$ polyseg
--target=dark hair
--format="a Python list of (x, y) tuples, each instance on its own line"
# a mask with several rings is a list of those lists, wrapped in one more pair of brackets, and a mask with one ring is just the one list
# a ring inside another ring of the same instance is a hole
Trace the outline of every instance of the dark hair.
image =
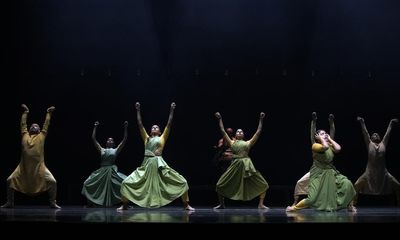
[(231, 137), (234, 136), (234, 132), (233, 129), (228, 127), (227, 129), (226, 127), (226, 132), (230, 138)]

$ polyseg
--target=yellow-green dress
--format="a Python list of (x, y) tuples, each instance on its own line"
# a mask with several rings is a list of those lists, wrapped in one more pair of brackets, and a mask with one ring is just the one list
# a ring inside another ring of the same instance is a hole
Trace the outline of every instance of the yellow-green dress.
[(142, 136), (145, 141), (145, 148), (144, 159), (140, 167), (139, 167), (122, 182), (121, 193), (125, 198), (142, 207), (149, 208), (156, 208), (161, 207), (169, 203), (183, 195), (189, 188), (186, 179), (168, 165), (160, 154), (158, 156), (154, 153), (157, 151), (161, 153), (170, 129), (166, 128), (164, 132), (161, 136), (149, 137), (148, 136), (144, 129), (141, 129)]

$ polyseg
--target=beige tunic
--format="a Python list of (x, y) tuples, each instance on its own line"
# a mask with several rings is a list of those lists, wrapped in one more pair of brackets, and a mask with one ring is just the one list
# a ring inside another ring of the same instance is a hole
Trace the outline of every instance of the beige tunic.
[(22, 147), (20, 163), (7, 180), (10, 181), (10, 187), (25, 194), (35, 194), (46, 191), (50, 188), (50, 183), (56, 182), (53, 176), (44, 164), (44, 145), (50, 121), (51, 114), (47, 112), (42, 131), (38, 134), (33, 134), (31, 135), (28, 133), (26, 119), (27, 121), (27, 112), (23, 112), (21, 119), (21, 128), (22, 140), (21, 147)]
[(368, 149), (368, 161), (367, 166), (365, 171), (355, 183), (356, 187), (359, 191), (359, 193), (366, 194), (376, 195), (389, 194), (393, 192), (393, 188), (392, 184), (399, 185), (398, 181), (390, 174), (386, 168), (386, 147), (388, 143), (392, 127), (392, 124), (390, 123), (384, 136), (380, 143), (375, 143), (371, 141), (370, 136), (367, 130), (366, 125), (362, 121), (361, 126), (364, 140)]

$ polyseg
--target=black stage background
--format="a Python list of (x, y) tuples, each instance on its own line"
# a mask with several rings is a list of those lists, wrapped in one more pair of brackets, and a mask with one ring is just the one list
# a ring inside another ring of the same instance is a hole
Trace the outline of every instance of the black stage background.
[[(365, 170), (367, 153), (356, 116), (364, 117), (369, 131), (384, 134), (391, 118), (400, 117), (399, 101), (400, 53), (400, 2), (395, 0), (345, 0), (327, 1), (256, 0), (218, 1), (212, 0), (140, 1), (106, 0), (40, 1), (13, 1), (5, 29), (9, 33), (3, 46), (7, 57), (3, 72), (2, 116), (3, 130), (1, 141), (3, 148), (0, 172), (0, 201), (5, 201), (6, 179), (18, 165), (20, 154), (19, 122), (22, 111), (20, 105), (25, 102), (30, 108), (29, 124), (35, 122), (43, 124), (46, 108), (52, 105), (56, 106), (46, 144), (45, 163), (58, 181), (60, 205), (85, 204), (85, 199), (80, 193), (83, 181), (99, 166), (99, 156), (91, 140), (93, 122), (99, 120), (98, 139), (102, 145), (110, 135), (118, 142), (122, 139), (124, 120), (130, 121), (128, 140), (117, 161), (120, 171), (128, 175), (141, 163), (143, 156), (143, 144), (137, 128), (134, 104), (141, 101), (143, 121), (148, 129), (153, 123), (165, 127), (171, 101), (177, 104), (172, 130), (164, 152), (164, 159), (189, 181), (192, 205), (214, 205), (217, 201), (213, 188), (216, 181), (216, 169), (212, 161), (215, 143), (221, 136), (213, 113), (220, 110), (226, 127), (243, 128), (248, 138), (256, 131), (260, 111), (266, 112), (262, 135), (250, 154), (254, 164), (271, 186), (265, 205), (285, 206), (291, 202), (291, 193), (297, 180), (307, 172), (312, 163), (309, 136), (311, 112), (318, 112), (318, 128), (328, 129), (328, 113), (335, 114), (336, 139), (343, 149), (334, 162), (337, 168), (354, 182)], [(400, 179), (400, 126), (395, 126), (387, 150), (387, 166), (392, 175)], [(32, 200), (17, 196), (18, 205)]]

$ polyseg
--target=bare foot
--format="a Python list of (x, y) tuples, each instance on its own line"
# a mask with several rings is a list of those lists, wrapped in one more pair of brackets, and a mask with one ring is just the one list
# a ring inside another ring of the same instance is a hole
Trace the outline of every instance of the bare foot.
[(270, 209), (268, 207), (262, 204), (263, 205), (258, 205), (258, 209)]
[(219, 205), (213, 208), (214, 209), (225, 209), (225, 205)]
[(348, 206), (348, 211), (355, 213), (357, 212), (357, 208), (354, 206)]
[(296, 211), (296, 208), (293, 206), (289, 206), (286, 208), (286, 212), (292, 212)]
[(61, 209), (61, 207), (54, 202), (55, 203), (50, 203), (50, 208), (55, 209)]
[(122, 207), (117, 208), (117, 211), (123, 211), (128, 209), (129, 208), (125, 205), (120, 206)]
[(14, 204), (7, 201), (4, 205), (1, 206), (1, 208), (14, 208)]
[(195, 208), (194, 208), (189, 205), (187, 205), (184, 210), (191, 211), (195, 211)]

